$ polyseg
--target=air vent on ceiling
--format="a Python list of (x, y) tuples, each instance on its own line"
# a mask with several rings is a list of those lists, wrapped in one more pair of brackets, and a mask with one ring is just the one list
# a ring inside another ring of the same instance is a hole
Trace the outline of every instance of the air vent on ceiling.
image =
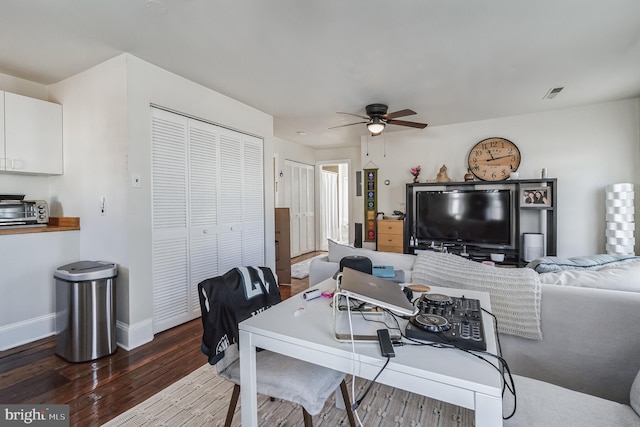
[(565, 87), (557, 87), (549, 90), (543, 98), (544, 99), (552, 99), (561, 92), (564, 88)]

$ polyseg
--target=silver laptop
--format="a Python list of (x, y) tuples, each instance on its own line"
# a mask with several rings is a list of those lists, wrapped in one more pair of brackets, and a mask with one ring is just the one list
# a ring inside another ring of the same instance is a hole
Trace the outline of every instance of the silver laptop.
[(411, 316), (417, 314), (418, 310), (408, 299), (398, 283), (371, 275), (349, 268), (344, 268), (339, 286), (341, 293), (350, 297), (391, 311), (402, 315)]

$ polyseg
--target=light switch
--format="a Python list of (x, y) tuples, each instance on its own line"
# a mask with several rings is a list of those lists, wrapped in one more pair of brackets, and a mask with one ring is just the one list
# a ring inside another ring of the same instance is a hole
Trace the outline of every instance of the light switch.
[(132, 173), (131, 178), (131, 186), (134, 188), (141, 188), (141, 177), (139, 173)]

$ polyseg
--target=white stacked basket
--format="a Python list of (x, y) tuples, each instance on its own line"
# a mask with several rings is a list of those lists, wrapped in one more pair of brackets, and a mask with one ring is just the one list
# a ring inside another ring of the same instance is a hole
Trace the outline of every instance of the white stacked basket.
[(635, 228), (634, 217), (634, 186), (630, 183), (620, 183), (610, 185), (606, 187), (606, 250), (608, 254), (634, 254), (634, 247), (635, 243), (634, 232)]

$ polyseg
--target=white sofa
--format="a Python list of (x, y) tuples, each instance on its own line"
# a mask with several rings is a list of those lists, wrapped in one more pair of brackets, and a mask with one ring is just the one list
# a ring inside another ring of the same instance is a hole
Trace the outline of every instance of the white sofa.
[(339, 269), (339, 265), (340, 261), (343, 257), (356, 255), (368, 257), (372, 262), (373, 265), (392, 265), (395, 269), (404, 271), (404, 282), (410, 282), (414, 263), (415, 263), (416, 255), (374, 251), (366, 248), (356, 248), (351, 246), (340, 244), (330, 239), (328, 241), (328, 255), (313, 259), (310, 265), (309, 276), (309, 285), (314, 286), (324, 280), (334, 275)]
[[(560, 286), (541, 282), (540, 317), (543, 339), (539, 340), (500, 333), (503, 354), (522, 389), (519, 399), (520, 412), (504, 425), (528, 425), (543, 407), (535, 405), (536, 398), (530, 396), (537, 394), (542, 397), (551, 392), (559, 392), (557, 403), (567, 398), (566, 411), (578, 410), (582, 404), (593, 405), (598, 402), (597, 407), (611, 411), (611, 420), (616, 420), (620, 410), (621, 419), (629, 420), (629, 413), (637, 415), (631, 407), (632, 385), (640, 369), (640, 333), (636, 332), (640, 321), (640, 292), (632, 292), (576, 286)], [(339, 268), (339, 257), (350, 255), (371, 255), (374, 264), (383, 263), (402, 268), (415, 283), (417, 271), (407, 266), (416, 256), (369, 251), (362, 249), (339, 247), (333, 242), (327, 256), (313, 261), (310, 268), (310, 284), (314, 285), (334, 274)], [(466, 260), (472, 268), (484, 269), (493, 268), (497, 275), (503, 270), (530, 270), (526, 269), (501, 269)], [(640, 410), (640, 381), (636, 379), (635, 394), (635, 411)], [(632, 416), (633, 425), (640, 425), (640, 417), (636, 421)], [(559, 423), (542, 425), (586, 425), (582, 424), (564, 424)], [(637, 273), (640, 278), (640, 263), (636, 263)], [(446, 286), (447, 283), (432, 282), (433, 285)], [(442, 277), (435, 279), (443, 281)]]

